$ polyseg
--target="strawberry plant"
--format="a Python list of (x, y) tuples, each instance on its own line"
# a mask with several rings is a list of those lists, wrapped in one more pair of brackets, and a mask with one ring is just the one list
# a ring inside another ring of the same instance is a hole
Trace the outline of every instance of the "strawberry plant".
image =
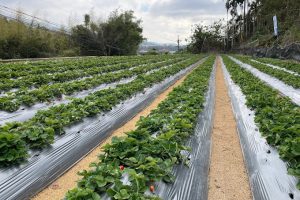
[[(95, 115), (100, 112), (109, 111), (112, 107), (133, 96), (138, 93), (143, 92), (145, 88), (150, 87), (154, 84), (157, 83), (187, 67), (198, 59), (195, 56), (190, 59), (173, 65), (167, 68), (162, 68), (150, 74), (142, 74), (133, 81), (125, 84), (121, 84), (111, 90), (111, 88), (98, 91), (88, 95), (84, 98), (80, 99), (75, 98), (70, 103), (53, 106), (48, 109), (38, 111), (34, 117), (26, 121), (16, 124), (18, 125), (13, 126), (6, 124), (0, 127), (0, 131), (20, 135), (24, 141), (26, 141), (27, 146), (31, 148), (42, 148), (52, 143), (54, 139), (54, 133), (59, 135), (64, 134), (64, 127), (70, 126), (81, 121), (86, 117)], [(7, 162), (11, 164), (14, 163), (4, 159), (0, 162)], [(0, 139), (0, 146), (2, 141)]]
[(289, 70), (293, 71), (299, 74), (300, 74), (300, 63), (294, 60), (283, 60), (279, 59), (265, 58), (257, 58), (258, 61), (266, 63), (275, 65), (280, 67), (285, 68)]
[[(240, 67), (227, 57), (223, 55), (224, 62), (230, 73), (233, 80), (241, 89), (247, 100), (246, 105), (255, 112), (255, 121), (261, 133), (266, 139), (269, 144), (278, 148), (280, 156), (289, 163), (289, 167), (288, 172), (300, 179), (300, 107), (291, 102), (289, 98), (281, 96), (278, 91), (273, 89), (258, 78), (257, 78), (249, 72)], [(300, 182), (297, 187), (300, 189)]]
[(154, 63), (146, 66), (142, 65), (135, 68), (131, 70), (124, 70), (119, 72), (102, 74), (96, 74), (95, 76), (81, 80), (76, 80), (71, 82), (57, 83), (49, 85), (43, 85), (37, 89), (29, 90), (25, 87), (24, 87), (16, 92), (11, 94), (8, 96), (0, 97), (0, 110), (3, 110), (11, 112), (16, 111), (22, 103), (27, 106), (31, 106), (38, 102), (44, 102), (51, 101), (58, 98), (61, 98), (63, 94), (68, 95), (84, 90), (93, 88), (99, 85), (106, 83), (110, 83), (118, 81), (122, 79), (132, 77), (136, 75), (143, 74), (150, 71), (154, 69), (160, 69), (166, 65), (178, 63), (184, 61), (184, 58), (181, 58), (174, 61), (164, 61), (158, 64)]
[(27, 149), (24, 142), (19, 135), (11, 133), (5, 132), (1, 132), (0, 130), (0, 142), (1, 140), (0, 149), (0, 167), (7, 166), (12, 163), (17, 163), (21, 161), (25, 158), (27, 157)]
[[(159, 104), (157, 108), (150, 113), (147, 117), (141, 118), (137, 124), (137, 129), (126, 133), (128, 137), (113, 137), (111, 144), (106, 144), (103, 148), (103, 154), (99, 155), (99, 162), (92, 165), (90, 172), (85, 171), (82, 178), (79, 182), (78, 187), (68, 192), (65, 199), (71, 199), (69, 194), (73, 194), (82, 189), (90, 189), (94, 192), (100, 195), (105, 193), (113, 199), (128, 199), (132, 200), (139, 199), (159, 199), (156, 195), (148, 195), (144, 192), (148, 191), (155, 194), (154, 181), (163, 181), (167, 183), (172, 183), (176, 177), (173, 176), (172, 169), (175, 165), (188, 160), (185, 156), (181, 154), (181, 151), (190, 149), (184, 145), (184, 141), (192, 134), (196, 124), (197, 116), (202, 110), (206, 92), (208, 88), (209, 79), (212, 69), (214, 58), (210, 57), (202, 66), (194, 70), (187, 78), (182, 85), (172, 91), (166, 100)], [(94, 177), (101, 176), (100, 186), (94, 182)], [(106, 177), (113, 178), (113, 182), (103, 181)], [(88, 181), (93, 180), (92, 186), (85, 184), (80, 184), (90, 182)], [(104, 168), (101, 166), (111, 166), (113, 169)], [(124, 166), (123, 170), (120, 169), (120, 165)], [(143, 80), (149, 79), (145, 76)], [(120, 176), (113, 176), (117, 173)], [(186, 116), (190, 117), (184, 118)]]
[(101, 200), (100, 195), (95, 192), (91, 189), (87, 188), (77, 188), (73, 190), (68, 192), (66, 196), (67, 199), (72, 200)]
[[(98, 64), (93, 65), (82, 69), (73, 69), (60, 72), (54, 71), (52, 73), (48, 73), (42, 72), (34, 74), (29, 73), (27, 76), (22, 76), (15, 79), (1, 79), (0, 88), (4, 88), (6, 91), (13, 88), (17, 88), (24, 87), (28, 88), (33, 86), (35, 87), (39, 87), (43, 85), (53, 83), (70, 81), (76, 79), (84, 77), (93, 76), (99, 74), (121, 70), (129, 69), (130, 68), (148, 63), (149, 62), (148, 58), (143, 61), (137, 59), (132, 61), (133, 62), (128, 62), (128, 60), (124, 60), (125, 63), (117, 63), (112, 65), (108, 65), (99, 67)], [(169, 57), (162, 57), (157, 60), (151, 60), (151, 63), (158, 63), (158, 65), (160, 61), (172, 62), (167, 60)], [(184, 59), (184, 55), (183, 57), (176, 58), (173, 60), (179, 60)], [(3, 84), (5, 84), (5, 88), (1, 86)]]
[(275, 77), (276, 78), (297, 89), (298, 88), (300, 88), (300, 77), (289, 73), (281, 70), (272, 68), (263, 64), (258, 63), (253, 61), (251, 61), (249, 57), (241, 56), (234, 56), (239, 59), (245, 63), (249, 64), (252, 66), (265, 73)]

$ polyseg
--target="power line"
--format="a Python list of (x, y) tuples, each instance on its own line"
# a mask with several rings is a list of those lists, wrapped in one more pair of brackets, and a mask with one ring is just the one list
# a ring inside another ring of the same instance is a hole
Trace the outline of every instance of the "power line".
[[(0, 13), (1, 16), (17, 21), (19, 20), (16, 16), (19, 14), (23, 15), (22, 16), (22, 21), (25, 25), (30, 26), (35, 25), (32, 23), (34, 18), (35, 20), (40, 21), (41, 21), (47, 24), (55, 25), (57, 27), (55, 28), (52, 26), (51, 28), (44, 24), (45, 28), (51, 31), (62, 33), (63, 33), (69, 36), (71, 35), (71, 30), (63, 30), (60, 28), (64, 26), (55, 23), (48, 20), (45, 20), (35, 16), (25, 13), (26, 12), (16, 10), (0, 4), (0, 12), (1, 10), (7, 12), (8, 12), (15, 15), (14, 17), (3, 14)], [(94, 43), (95, 41), (95, 40), (87, 38), (81, 38), (77, 41), (84, 42)], [(36, 28), (42, 28), (38, 22), (37, 23)], [(111, 48), (116, 49), (118, 47), (110, 46)], [(119, 49), (124, 51), (124, 49), (119, 48)], [(25, 14), (25, 18), (24, 16)]]
[(39, 24), (34, 24), (33, 21), (32, 21), (28, 19), (22, 19), (22, 21), (20, 22), (20, 20), (15, 17), (10, 16), (0, 13), (0, 17), (1, 16), (4, 18), (16, 21), (21, 23), (22, 23), (27, 26), (32, 27), (39, 29), (46, 30), (51, 32), (55, 32), (64, 34), (69, 35), (69, 34), (65, 32), (66, 31), (59, 29), (61, 30), (55, 29), (57, 30), (53, 29), (49, 29), (48, 27), (42, 26)]
[(59, 24), (57, 24), (53, 22), (51, 22), (47, 20), (31, 15), (19, 10), (16, 10), (3, 5), (0, 5), (0, 7), (1, 7), (8, 10), (15, 12), (19, 14), (21, 14), (32, 18), (35, 19), (42, 21), (57, 27), (60, 28), (61, 28), (61, 25)]
[[(63, 26), (53, 22), (26, 13), (22, 11), (10, 8), (4, 5), (0, 5), (0, 16), (1, 16), (8, 19), (23, 23), (25, 25), (32, 27), (36, 25), (36, 28), (43, 28), (49, 31), (52, 31), (61, 33), (65, 34), (69, 36), (71, 35), (71, 30), (66, 31), (68, 30), (60, 29), (65, 26)], [(84, 43), (95, 43), (96, 40), (87, 38), (79, 37), (81, 38), (77, 38), (77, 41)], [(108, 44), (103, 44), (107, 47), (118, 50), (119, 51), (125, 51), (125, 49)], [(86, 49), (86, 51), (102, 52), (100, 50), (96, 50)], [(37, 24), (34, 24), (35, 20)], [(170, 41), (174, 42), (175, 41), (169, 40)], [(50, 25), (50, 27), (48, 26), (46, 25)], [(104, 51), (106, 51), (105, 48)], [(17, 17), (19, 16), (20, 18)]]
[[(46, 30), (42, 28), (46, 28), (47, 31), (56, 32), (58, 33), (67, 35), (68, 38), (71, 34), (72, 33), (67, 33), (64, 31), (60, 29), (60, 30), (49, 29), (48, 27), (41, 27), (38, 23), (35, 28)], [(87, 38), (81, 38), (83, 37), (79, 38), (78, 37), (77, 41), (87, 44), (88, 43), (95, 43), (95, 40)], [(33, 27), (32, 20), (27, 18), (22, 18), (22, 23), (27, 26), (32, 27)], [(0, 17), (1, 16), (4, 18), (16, 21), (19, 21), (16, 16), (10, 16), (3, 14), (0, 13)], [(93, 50), (89, 50), (87, 51), (91, 51)], [(98, 50), (97, 50), (97, 51), (101, 52)], [(1, 7), (0, 9), (1, 11)]]
[[(20, 15), (22, 16), (22, 20), (28, 21), (28, 20), (32, 21), (36, 20), (39, 25), (42, 25), (51, 30), (57, 30), (61, 31), (62, 26), (63, 27), (65, 28), (65, 26), (52, 22), (48, 20), (43, 19), (39, 17), (34, 16), (26, 13), (22, 11), (16, 10), (8, 7), (4, 5), (0, 5), (0, 10), (2, 10), (2, 12), (7, 12), (16, 16)], [(4, 14), (6, 17), (13, 18), (16, 20), (18, 20), (18, 19), (11, 16), (8, 16)], [(70, 30), (63, 30), (68, 34), (70, 34)], [(50, 28), (49, 26), (50, 24)], [(41, 23), (43, 24), (40, 24)]]

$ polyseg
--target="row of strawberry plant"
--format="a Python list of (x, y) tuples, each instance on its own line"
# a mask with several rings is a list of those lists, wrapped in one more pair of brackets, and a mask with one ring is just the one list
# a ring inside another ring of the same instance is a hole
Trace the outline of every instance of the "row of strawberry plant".
[(95, 66), (91, 68), (87, 68), (78, 70), (70, 70), (60, 73), (60, 72), (52, 74), (37, 74), (21, 77), (17, 79), (0, 79), (0, 91), (6, 91), (10, 90), (14, 88), (20, 88), (41, 87), (42, 85), (68, 81), (73, 80), (84, 77), (87, 77), (103, 73), (115, 71), (120, 70), (128, 69), (132, 67), (152, 62), (157, 63), (155, 62), (165, 61), (169, 58), (163, 57), (164, 58), (153, 60), (145, 60), (143, 59), (131, 62), (120, 63), (118, 64), (110, 65), (99, 67), (100, 66)]
[(8, 91), (15, 88), (21, 88), (40, 87), (41, 85), (58, 82), (62, 82), (90, 76), (94, 74), (109, 72), (117, 70), (125, 69), (135, 65), (138, 65), (140, 61), (135, 61), (132, 63), (130, 62), (126, 63), (122, 63), (111, 65), (104, 66), (100, 67), (96, 65), (89, 68), (80, 69), (72, 70), (68, 70), (61, 72), (54, 72), (53, 74), (49, 73), (42, 73), (30, 74), (30, 73), (25, 76), (20, 77), (16, 79), (4, 78), (0, 79), (0, 90), (3, 92)]
[(148, 75), (144, 74), (139, 75), (134, 81), (126, 84), (121, 84), (113, 89), (111, 88), (98, 91), (89, 95), (82, 99), (73, 99), (70, 103), (57, 105), (45, 110), (38, 111), (36, 115), (28, 121), (8, 123), (1, 127), (0, 128), (0, 165), (9, 165), (25, 159), (27, 155), (27, 148), (42, 148), (54, 142), (54, 134), (64, 134), (64, 128), (81, 121), (85, 118), (94, 116), (99, 113), (109, 111), (116, 105), (142, 91), (146, 88), (162, 81), (166, 78), (180, 71), (198, 60), (198, 56), (193, 56), (192, 59), (182, 63), (173, 65), (167, 68), (163, 68)]
[[(0, 65), (0, 78), (16, 78), (33, 74), (38, 74), (53, 73), (62, 72), (70, 70), (76, 70), (94, 67), (95, 66), (102, 67), (100, 66), (113, 65), (127, 62), (131, 62), (141, 60), (141, 58), (137, 57), (130, 57), (111, 57), (110, 58), (104, 57), (92, 58), (84, 59), (86, 58), (79, 59), (61, 60), (57, 60), (39, 61), (38, 63), (34, 62), (21, 62), (4, 64)], [(152, 57), (145, 57), (142, 59), (155, 59)]]
[[(137, 62), (142, 60), (138, 58), (125, 60), (126, 59), (119, 60), (116, 62), (112, 60), (108, 61), (103, 61), (99, 58), (97, 63), (96, 60), (88, 62), (88, 61), (83, 62), (81, 66), (75, 59), (72, 63), (68, 63), (65, 65), (61, 66), (57, 66), (52, 64), (45, 61), (45, 66), (40, 66), (42, 67), (36, 66), (28, 66), (24, 67), (20, 63), (20, 68), (17, 70), (13, 70), (14, 66), (12, 66), (11, 70), (10, 68), (6, 69), (1, 69), (4, 71), (0, 71), (0, 82), (4, 82), (7, 81), (11, 82), (15, 81), (19, 79), (25, 79), (35, 75), (51, 75), (62, 74), (65, 72), (84, 71), (97, 67), (99, 68), (112, 65), (112, 66), (116, 66), (123, 63), (125, 64), (129, 64), (131, 62)], [(150, 57), (148, 60), (151, 60)], [(146, 58), (144, 59), (147, 60)]]
[(300, 73), (300, 63), (296, 61), (290, 60), (284, 60), (268, 58), (256, 58), (256, 60), (269, 64), (270, 64), (284, 68), (298, 73), (299, 75)]
[(40, 61), (38, 65), (37, 62), (29, 62), (16, 63), (4, 64), (5, 68), (1, 68), (0, 64), (0, 79), (4, 78), (9, 79), (14, 79), (34, 74), (46, 74), (50, 73), (51, 74), (60, 72), (61, 73), (67, 71), (81, 70), (90, 68), (95, 67), (103, 67), (109, 65), (115, 65), (123, 63), (127, 63), (145, 60), (154, 61), (158, 58), (161, 59), (166, 58), (172, 59), (179, 56), (175, 55), (160, 55), (156, 56), (118, 56), (90, 58), (84, 58), (65, 60), (56, 60)]
[(103, 74), (96, 75), (90, 78), (87, 78), (83, 80), (71, 81), (73, 82), (58, 83), (51, 85), (46, 85), (34, 90), (23, 89), (10, 94), (12, 95), (0, 97), (0, 110), (12, 112), (18, 110), (21, 105), (31, 106), (38, 102), (44, 102), (53, 100), (56, 98), (60, 98), (64, 95), (70, 95), (80, 91), (92, 88), (105, 83), (110, 83), (118, 81), (122, 79), (131, 77), (148, 72), (154, 69), (158, 69), (164, 66), (167, 66), (171, 64), (175, 64), (184, 61), (183, 58), (181, 58), (168, 61), (163, 61), (163, 62), (146, 65), (142, 65), (133, 69), (124, 70), (119, 72), (114, 72)]
[[(227, 57), (223, 57), (226, 66), (229, 71), (234, 82), (239, 85), (243, 93), (246, 97), (247, 102), (247, 106), (255, 112), (255, 119), (260, 131), (270, 145), (277, 147), (282, 158), (290, 163), (289, 166), (289, 173), (299, 178), (300, 178), (300, 107), (294, 104), (286, 97), (281, 96), (279, 92), (264, 84), (264, 82), (257, 78), (249, 72), (243, 69)], [(298, 188), (300, 189), (300, 184), (298, 184)]]
[[(159, 104), (158, 108), (152, 111), (149, 116), (141, 118), (138, 122), (136, 130), (126, 133), (128, 137), (114, 137), (111, 144), (108, 144), (103, 147), (103, 154), (99, 156), (98, 162), (90, 164), (91, 169), (79, 172), (79, 175), (84, 176), (78, 182), (78, 187), (68, 192), (65, 199), (69, 200), (92, 199), (100, 199), (100, 195), (107, 195), (112, 199), (160, 199), (154, 195), (149, 195), (149, 191), (155, 193), (154, 181), (163, 181), (167, 183), (172, 183), (176, 177), (172, 176), (172, 168), (177, 164), (187, 161), (187, 158), (180, 154), (182, 150), (190, 149), (184, 145), (185, 140), (194, 132), (198, 114), (202, 111), (206, 92), (208, 90), (209, 78), (211, 74), (214, 57), (210, 57), (208, 60), (196, 69), (188, 76), (181, 86), (177, 87), (171, 92), (166, 100)], [(128, 182), (123, 181), (127, 177)]]
[(291, 86), (297, 89), (298, 88), (300, 88), (300, 77), (289, 73), (284, 71), (267, 66), (263, 64), (252, 61), (251, 60), (249, 57), (243, 56), (234, 56), (243, 62), (248, 64), (256, 68), (262, 72), (263, 72), (272, 76), (273, 76)]

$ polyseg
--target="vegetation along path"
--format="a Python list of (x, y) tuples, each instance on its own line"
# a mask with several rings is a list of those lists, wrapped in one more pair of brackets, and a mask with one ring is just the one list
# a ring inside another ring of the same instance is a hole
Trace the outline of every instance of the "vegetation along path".
[(34, 197), (33, 196), (32, 200), (60, 200), (64, 198), (67, 191), (76, 187), (77, 183), (76, 181), (80, 179), (80, 176), (77, 175), (77, 172), (85, 169), (88, 170), (91, 162), (97, 162), (97, 155), (101, 154), (101, 149), (105, 144), (109, 143), (114, 136), (125, 136), (125, 132), (128, 132), (135, 129), (136, 122), (140, 119), (140, 117), (149, 115), (151, 111), (157, 107), (159, 103), (166, 99), (168, 95), (173, 89), (181, 84), (190, 72), (183, 77), (177, 81), (171, 86), (166, 90), (159, 95), (151, 104), (142, 111), (136, 115), (133, 119), (129, 121), (121, 127), (113, 132), (110, 137), (109, 137), (80, 161), (76, 164), (68, 171), (62, 176), (55, 181), (45, 189)]
[(231, 105), (230, 99), (227, 93), (227, 89), (222, 71), (220, 58), (218, 56), (217, 60), (216, 83), (216, 95), (212, 136), (212, 147), (210, 168), (209, 177), (209, 183), (208, 200), (239, 200), (241, 199), (246, 200), (251, 200), (251, 192), (241, 149), (235, 121)]

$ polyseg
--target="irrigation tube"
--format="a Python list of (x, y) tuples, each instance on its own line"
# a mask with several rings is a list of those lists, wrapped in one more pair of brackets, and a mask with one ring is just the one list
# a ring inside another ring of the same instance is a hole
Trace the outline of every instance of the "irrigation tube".
[(294, 88), (271, 76), (258, 70), (250, 65), (246, 64), (235, 58), (231, 56), (228, 56), (228, 57), (243, 68), (244, 68), (263, 81), (273, 88), (277, 90), (282, 94), (288, 97), (296, 104), (300, 106), (300, 90), (298, 90)]
[(24, 199), (28, 199), (35, 194), (44, 188), (70, 168), (79, 160), (96, 147), (116, 129), (120, 127), (148, 105), (163, 91), (173, 84), (187, 73), (205, 61), (207, 59), (205, 58), (192, 65), (182, 70), (173, 76), (166, 79), (150, 88), (146, 89), (144, 94), (141, 93), (117, 106), (111, 111), (103, 115), (99, 115), (93, 118), (86, 118), (83, 122), (66, 129), (66, 134), (61, 137), (55, 138), (55, 143), (48, 148), (40, 152), (31, 152), (31, 157), (27, 163), (15, 168), (4, 169), (0, 171), (0, 200)]
[(232, 80), (222, 60), (222, 67), (224, 74), (226, 83), (228, 88), (228, 92), (231, 99), (233, 109), (237, 123), (237, 127), (240, 139), (240, 141), (247, 169), (253, 197), (256, 200), (279, 200), (300, 199), (300, 191), (296, 188), (297, 180), (296, 178), (287, 174), (287, 163), (280, 159), (278, 152), (276, 149), (268, 145), (266, 141), (261, 135), (258, 128), (255, 124), (254, 119), (254, 112), (249, 109), (246, 105), (246, 99), (239, 87)]

